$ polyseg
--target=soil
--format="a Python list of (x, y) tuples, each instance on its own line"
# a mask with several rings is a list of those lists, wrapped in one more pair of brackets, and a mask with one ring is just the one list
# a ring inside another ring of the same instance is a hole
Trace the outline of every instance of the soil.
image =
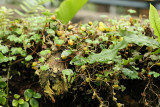
[[(16, 93), (21, 95), (22, 97), (25, 90), (25, 89), (29, 88), (37, 92), (41, 93), (43, 97), (39, 100), (40, 102), (41, 107), (66, 107), (67, 104), (67, 107), (98, 107), (99, 105), (99, 103), (96, 98), (91, 100), (93, 94), (84, 94), (84, 93), (80, 91), (76, 91), (71, 93), (65, 93), (62, 95), (58, 96), (54, 96), (57, 102), (53, 103), (44, 95), (40, 85), (38, 81), (39, 81), (37, 76), (33, 76), (33, 70), (26, 69), (26, 71), (23, 71), (22, 75), (15, 75), (9, 82), (10, 91), (14, 94)], [(116, 90), (117, 95), (116, 96), (119, 102), (123, 103), (125, 106), (126, 107), (143, 107), (144, 104), (139, 103), (140, 99), (142, 98), (141, 93), (143, 93), (145, 87), (148, 81), (138, 80), (121, 80), (120, 84), (124, 85), (126, 88), (127, 89), (123, 92)], [(105, 97), (110, 95), (110, 93), (109, 91), (105, 91), (100, 93), (102, 95), (100, 96), (105, 98)], [(116, 105), (114, 101), (113, 102), (111, 97), (110, 96), (109, 103), (110, 107), (116, 107)], [(13, 98), (13, 96), (11, 93), (10, 98), (10, 105)], [(156, 80), (156, 83), (160, 82), (158, 81), (160, 80)], [(79, 88), (81, 88), (80, 86)], [(135, 88), (136, 87), (138, 88)]]

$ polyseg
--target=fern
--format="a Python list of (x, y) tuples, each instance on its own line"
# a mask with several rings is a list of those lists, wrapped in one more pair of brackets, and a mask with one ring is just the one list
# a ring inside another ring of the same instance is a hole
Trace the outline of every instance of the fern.
[(0, 10), (0, 28), (3, 29), (7, 26), (10, 20), (11, 15), (12, 17), (13, 11), (12, 9), (8, 9), (5, 7), (1, 7)]
[[(88, 0), (65, 0), (65, 2), (64, 0), (58, 8), (57, 8), (55, 12), (54, 12), (57, 17), (57, 19), (60, 19), (62, 23), (68, 23), (68, 21), (70, 21), (79, 10), (85, 3), (87, 3)], [(16, 9), (15, 8), (15, 12), (21, 16), (25, 17), (26, 16), (30, 14), (31, 15), (38, 15), (35, 13), (38, 13), (40, 11), (44, 12), (45, 11), (50, 11), (43, 6), (43, 5), (48, 2), (51, 2), (51, 0), (36, 0), (28, 1), (30, 0), (26, 0), (20, 5), (21, 9), (25, 12), (24, 13)]]
[[(21, 16), (26, 17), (24, 16), (33, 15), (38, 15), (36, 14), (40, 11), (46, 11), (47, 9), (42, 5), (44, 4), (51, 1), (52, 0), (25, 0), (25, 2), (24, 0), (20, 6), (22, 10), (23, 12), (24, 10), (24, 13), (16, 9), (15, 8), (15, 12)], [(32, 14), (33, 13), (35, 14)]]

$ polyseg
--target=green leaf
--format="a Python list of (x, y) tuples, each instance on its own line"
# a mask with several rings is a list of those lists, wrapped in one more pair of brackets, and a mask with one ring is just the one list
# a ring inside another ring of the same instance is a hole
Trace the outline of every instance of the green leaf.
[(153, 71), (148, 73), (151, 75), (153, 75), (153, 77), (157, 78), (158, 76), (159, 78), (160, 74), (156, 72)]
[(99, 44), (100, 42), (100, 41), (96, 39), (96, 40), (93, 41), (93, 44)]
[(62, 55), (67, 56), (71, 55), (72, 53), (72, 51), (70, 50), (64, 50), (61, 55), (62, 57)]
[(19, 107), (29, 107), (29, 106), (28, 102), (25, 101), (24, 103), (19, 105)]
[(46, 58), (42, 57), (38, 60), (42, 63), (46, 60), (44, 59)]
[(103, 49), (101, 53), (97, 54), (93, 54), (89, 55), (89, 57), (87, 59), (88, 63), (91, 64), (98, 62), (103, 63), (104, 63), (113, 59), (115, 59), (113, 58), (117, 55), (117, 51), (119, 50), (113, 50)]
[(18, 94), (14, 94), (14, 98), (16, 99), (20, 98), (20, 95)]
[(0, 51), (0, 63), (7, 62), (8, 62), (8, 57), (4, 56)]
[(111, 72), (105, 71), (104, 74), (105, 77), (108, 77), (109, 74), (113, 74), (115, 72), (113, 71), (109, 71)]
[(149, 37), (142, 35), (137, 36), (139, 35), (129, 35), (125, 37), (124, 37), (127, 41), (129, 43), (134, 43), (140, 46), (145, 46), (143, 45), (154, 47), (158, 47), (159, 45), (159, 43), (155, 40)]
[(55, 31), (51, 29), (47, 29), (47, 33), (51, 35), (55, 35)]
[(17, 57), (15, 56), (11, 56), (13, 57), (9, 57), (9, 61), (16, 60)]
[(122, 86), (120, 88), (122, 92), (124, 92), (126, 88), (124, 85), (120, 85)]
[(131, 70), (127, 68), (123, 68), (122, 72), (125, 73), (123, 74), (127, 76), (131, 79), (140, 79), (138, 75), (138, 72), (134, 71), (136, 70)]
[(0, 87), (1, 89), (5, 88), (7, 84), (5, 83), (7, 82), (2, 82), (4, 81), (0, 82)]
[(18, 15), (22, 16), (25, 16), (25, 14), (16, 9), (14, 10)]
[(22, 10), (26, 13), (24, 14), (18, 10), (16, 9), (15, 8), (15, 12), (21, 16), (24, 16), (22, 17), (29, 15), (33, 15), (31, 16), (35, 15), (34, 16), (38, 14), (36, 13), (40, 12), (37, 10), (43, 11), (48, 10), (42, 5), (44, 4), (50, 1), (51, 0), (31, 0), (33, 1), (28, 0), (24, 0), (22, 4), (20, 5), (21, 9)]
[(25, 40), (27, 36), (28, 35), (24, 34), (19, 37), (21, 40)]
[(64, 44), (64, 40), (62, 40), (59, 39), (54, 41), (56, 43), (54, 44), (63, 45)]
[(18, 100), (13, 99), (12, 104), (12, 106), (16, 107), (17, 105), (18, 107)]
[(32, 107), (39, 107), (39, 103), (36, 99), (32, 98), (32, 100), (31, 98), (29, 102)]
[(158, 38), (159, 44), (160, 42), (160, 20), (159, 15), (155, 7), (151, 4), (150, 3), (149, 17), (150, 24), (153, 29), (154, 29), (154, 33)]
[(30, 40), (32, 40), (36, 41), (37, 44), (40, 40), (41, 42), (41, 35), (39, 34), (33, 34), (35, 35), (31, 36)]
[(94, 53), (90, 54), (87, 58), (80, 56), (76, 56), (71, 60), (70, 64), (75, 64), (73, 65), (81, 66), (87, 63), (88, 62), (89, 64), (93, 64), (97, 62), (104, 63), (108, 62), (109, 61), (114, 60), (114, 59), (116, 56), (119, 49), (123, 49), (123, 48), (127, 47), (128, 43), (124, 40), (123, 41), (114, 46), (113, 49), (103, 49), (100, 53), (96, 54)]
[(40, 68), (40, 70), (45, 71), (49, 69), (49, 65), (48, 64), (46, 65), (42, 65)]
[(84, 41), (90, 44), (94, 43), (93, 42), (91, 39), (87, 39)]
[(81, 56), (76, 56), (71, 60), (70, 64), (75, 64), (73, 65), (81, 66), (87, 63), (87, 59)]
[(11, 48), (11, 53), (12, 55), (21, 54), (22, 57), (23, 55), (23, 57), (27, 55), (26, 51), (21, 48)]
[(33, 91), (30, 89), (26, 89), (24, 92), (24, 96), (26, 101), (30, 101), (28, 100), (31, 99), (33, 95)]
[(21, 34), (22, 33), (22, 29), (18, 28), (14, 31), (18, 34)]
[(133, 58), (128, 58), (127, 60), (123, 59), (122, 62), (123, 65), (126, 65), (131, 62), (135, 62), (138, 58), (139, 59), (143, 57), (143, 55), (138, 55), (140, 56), (136, 56)]
[(64, 82), (67, 82), (66, 77), (67, 75), (68, 77), (68, 82), (70, 82), (72, 74), (73, 75), (74, 74), (72, 69), (65, 69), (62, 71)]
[(41, 98), (41, 94), (39, 93), (35, 93), (34, 92), (33, 97), (39, 99), (37, 98)]
[(8, 40), (9, 38), (9, 40), (14, 42), (17, 43), (22, 43), (22, 42), (21, 38), (20, 38), (15, 35), (11, 35), (7, 37)]
[(25, 59), (25, 61), (29, 61), (34, 58), (30, 55), (28, 55)]
[(19, 99), (18, 102), (19, 104), (23, 104), (24, 102), (24, 100), (23, 99)]
[(52, 53), (51, 52), (50, 50), (44, 50), (40, 52), (40, 55), (45, 56), (48, 54)]
[(85, 3), (87, 3), (88, 0), (67, 0), (63, 1), (58, 9), (56, 9), (55, 13), (58, 19), (59, 19), (63, 22), (61, 23), (68, 23), (74, 16)]
[(155, 60), (155, 61), (159, 59), (159, 56), (153, 55), (151, 55), (148, 57), (152, 59), (150, 60)]
[(20, 5), (20, 6), (26, 13), (28, 10), (24, 5)]
[(155, 51), (150, 54), (159, 54), (160, 52), (160, 48)]
[(123, 41), (114, 46), (113, 49), (103, 49), (101, 52), (101, 53), (88, 55), (90, 56), (87, 58), (87, 62), (90, 64), (97, 63), (95, 62), (105, 63), (114, 59), (116, 56), (119, 49), (123, 49), (124, 48), (128, 45), (126, 41), (123, 40)]
[(6, 98), (5, 97), (1, 97), (0, 95), (0, 104), (5, 105), (6, 101)]
[(6, 97), (7, 96), (6, 93), (0, 90), (0, 97)]
[(74, 34), (76, 35), (69, 36), (70, 40), (72, 40), (76, 41), (78, 37), (78, 35)]
[(0, 45), (0, 51), (4, 54), (8, 52), (9, 50), (7, 46)]
[(157, 47), (156, 48), (160, 46), (160, 44), (154, 39), (150, 37), (142, 35), (143, 34), (139, 35), (137, 34), (129, 31), (123, 30), (121, 30), (120, 33), (120, 35), (124, 37), (124, 40), (128, 42), (129, 43), (134, 43), (140, 46), (144, 46), (144, 45), (153, 47)]

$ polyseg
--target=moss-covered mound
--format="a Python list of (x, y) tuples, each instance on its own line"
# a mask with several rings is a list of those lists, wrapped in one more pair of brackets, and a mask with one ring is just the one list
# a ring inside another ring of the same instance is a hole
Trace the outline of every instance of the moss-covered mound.
[[(0, 73), (3, 80), (7, 79), (9, 83), (8, 87), (12, 94), (9, 94), (11, 99), (13, 98), (13, 94), (17, 93), (22, 95), (25, 89), (30, 88), (41, 93), (45, 98), (49, 98), (51, 102), (57, 103), (62, 106), (69, 104), (69, 106), (96, 106), (100, 105), (100, 107), (105, 106), (137, 106), (143, 105), (148, 106), (154, 106), (159, 105), (158, 98), (159, 100), (159, 70), (160, 62), (159, 51), (155, 51), (160, 47), (160, 45), (150, 28), (148, 20), (137, 19), (130, 16), (125, 16), (118, 20), (116, 19), (105, 19), (104, 22), (89, 22), (86, 24), (73, 24), (70, 22), (64, 25), (54, 16), (50, 17), (46, 16), (39, 16), (37, 17), (31, 17), (23, 19), (19, 19), (12, 21), (4, 21), (3, 26), (1, 24), (0, 39)], [(2, 86), (3, 93), (5, 93), (5, 87)], [(62, 100), (64, 103), (60, 103)]]

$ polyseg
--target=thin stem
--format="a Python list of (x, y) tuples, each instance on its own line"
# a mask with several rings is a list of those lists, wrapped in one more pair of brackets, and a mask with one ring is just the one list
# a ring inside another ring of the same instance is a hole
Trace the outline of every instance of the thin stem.
[(10, 64), (9, 62), (9, 67), (7, 73), (7, 84), (6, 91), (7, 95), (6, 106), (9, 107), (8, 103), (9, 97), (9, 84), (10, 72)]
[[(100, 103), (100, 105), (104, 105), (103, 102), (96, 92), (94, 88), (92, 86), (89, 80), (89, 84), (95, 95), (99, 101)], [(90, 73), (87, 71), (90, 79), (91, 79)]]

